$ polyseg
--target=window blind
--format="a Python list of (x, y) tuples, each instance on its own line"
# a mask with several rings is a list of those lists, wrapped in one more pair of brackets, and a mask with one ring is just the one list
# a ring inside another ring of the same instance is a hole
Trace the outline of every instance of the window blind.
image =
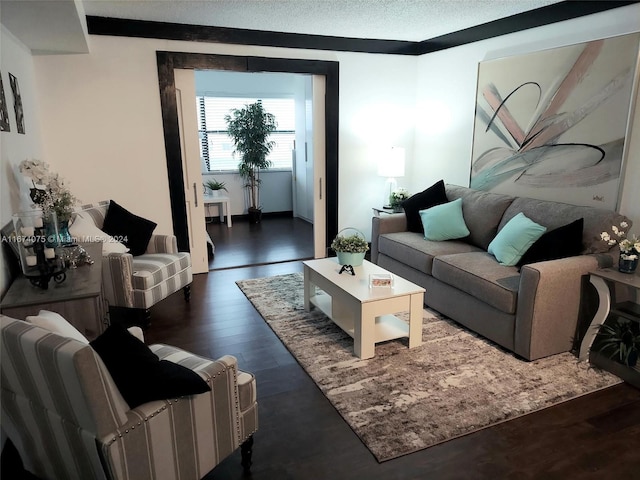
[[(210, 171), (236, 171), (240, 158), (232, 155), (234, 148), (232, 139), (227, 135), (227, 127), (224, 117), (231, 113), (231, 109), (239, 109), (248, 104), (255, 103), (259, 98), (197, 96), (197, 107), (200, 142), (200, 153)], [(268, 158), (273, 163), (271, 168), (282, 169), (292, 169), (292, 150), (294, 146), (295, 132), (295, 102), (293, 98), (266, 98), (261, 99), (264, 109), (275, 116), (277, 125), (277, 131), (268, 138), (276, 143)]]

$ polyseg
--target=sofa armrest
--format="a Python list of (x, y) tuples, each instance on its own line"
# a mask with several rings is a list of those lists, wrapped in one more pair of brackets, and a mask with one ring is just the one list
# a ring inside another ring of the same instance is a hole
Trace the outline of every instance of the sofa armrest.
[(382, 234), (407, 231), (406, 215), (402, 213), (397, 214), (385, 214), (384, 216), (374, 217), (372, 219), (371, 248), (371, 262), (377, 265), (378, 255), (378, 237)]
[(133, 299), (133, 282), (132, 278), (133, 270), (133, 256), (129, 253), (109, 253), (111, 254), (102, 256), (102, 272), (104, 296), (110, 306), (128, 307), (131, 308), (134, 306)]
[(535, 263), (523, 266), (521, 271), (515, 329), (514, 352), (528, 359), (532, 360), (571, 350), (577, 325), (582, 293), (582, 277), (594, 270), (611, 266), (614, 258), (607, 254), (596, 255), (583, 255), (555, 260)]
[(176, 236), (174, 235), (153, 234), (146, 249), (145, 253), (168, 253), (173, 254), (178, 253), (177, 242)]
[(113, 432), (97, 440), (111, 478), (165, 478), (167, 469), (191, 472), (188, 478), (202, 478), (221, 461), (240, 446), (243, 441), (257, 429), (257, 405), (255, 403), (256, 421), (248, 432), (245, 428), (240, 405), (237, 363), (235, 357), (225, 356), (213, 361), (176, 348), (164, 345), (151, 345), (151, 349), (162, 359), (176, 362), (195, 371), (207, 381), (211, 388), (211, 392), (143, 404), (128, 412), (128, 422)]

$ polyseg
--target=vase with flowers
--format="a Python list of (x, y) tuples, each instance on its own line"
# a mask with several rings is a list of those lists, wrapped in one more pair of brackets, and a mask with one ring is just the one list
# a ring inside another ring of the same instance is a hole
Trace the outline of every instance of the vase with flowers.
[(45, 222), (52, 217), (51, 213), (55, 213), (57, 221), (57, 236), (60, 243), (65, 244), (73, 243), (68, 229), (68, 225), (73, 213), (73, 208), (77, 200), (68, 188), (68, 183), (56, 173), (50, 171), (47, 163), (33, 159), (22, 160), (19, 166), (19, 170), (23, 175), (31, 180), (30, 197), (34, 203), (34, 207), (41, 209)]
[(616, 226), (612, 226), (612, 233), (606, 232), (601, 232), (601, 238), (611, 246), (618, 244), (620, 251), (619, 263), (618, 267), (619, 271), (625, 273), (634, 273), (637, 268), (640, 255), (640, 238), (635, 235), (629, 236), (627, 230), (630, 225), (626, 222), (621, 222), (620, 227)]
[(402, 202), (408, 198), (409, 198), (409, 192), (404, 188), (399, 188), (391, 192), (389, 200), (389, 204), (395, 213), (399, 213), (402, 212)]

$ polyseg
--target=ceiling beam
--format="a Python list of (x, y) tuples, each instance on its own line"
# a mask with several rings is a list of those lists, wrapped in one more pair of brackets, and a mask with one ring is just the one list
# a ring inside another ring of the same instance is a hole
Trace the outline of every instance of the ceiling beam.
[(511, 33), (580, 17), (638, 3), (640, 0), (626, 1), (594, 1), (570, 0), (557, 3), (419, 42), (354, 38), (266, 31), (221, 27), (122, 19), (109, 17), (87, 16), (87, 25), (89, 34), (219, 43), (279, 47), (303, 49), (403, 55), (421, 55)]
[(417, 55), (421, 55), (504, 35), (516, 32), (585, 16), (638, 3), (638, 0), (632, 1), (586, 1), (571, 0), (553, 4), (472, 27), (433, 38), (420, 42), (415, 51)]

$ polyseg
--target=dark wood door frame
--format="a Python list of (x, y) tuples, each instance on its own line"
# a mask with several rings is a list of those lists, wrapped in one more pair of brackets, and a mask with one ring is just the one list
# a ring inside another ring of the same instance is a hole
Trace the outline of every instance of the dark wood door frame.
[(337, 233), (338, 218), (338, 143), (339, 63), (330, 61), (290, 59), (277, 58), (157, 51), (157, 64), (169, 185), (173, 227), (177, 239), (179, 251), (189, 251), (189, 236), (184, 184), (174, 69), (230, 70), (244, 72), (282, 72), (321, 75), (326, 78), (325, 116), (325, 147), (326, 151), (325, 170), (326, 234), (326, 245), (328, 246)]

